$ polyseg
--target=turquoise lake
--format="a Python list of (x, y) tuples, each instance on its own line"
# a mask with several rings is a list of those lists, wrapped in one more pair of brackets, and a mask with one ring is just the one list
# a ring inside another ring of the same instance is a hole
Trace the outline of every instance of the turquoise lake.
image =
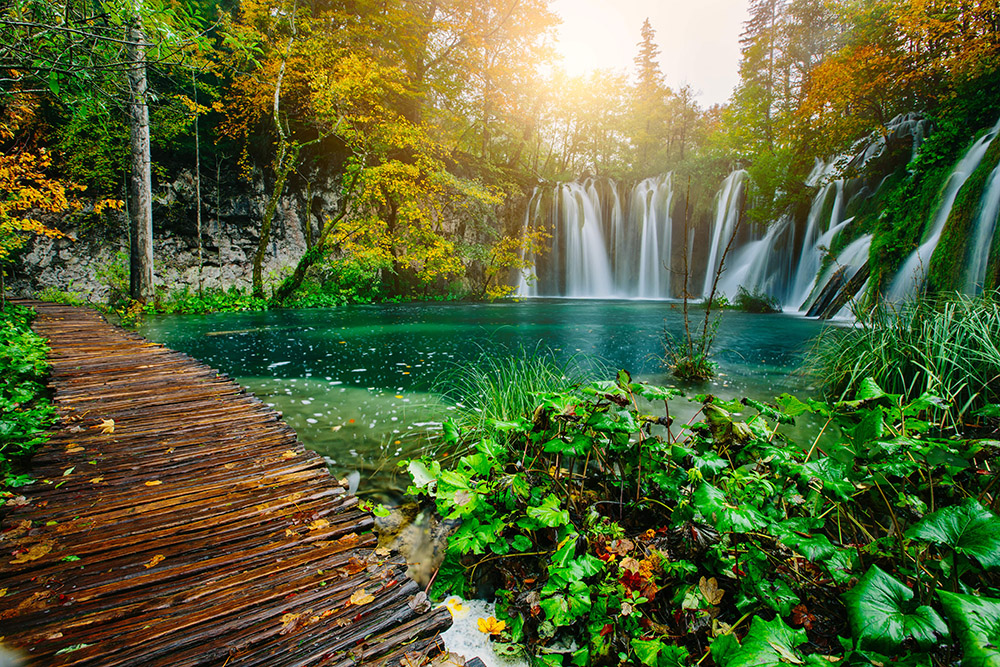
[[(342, 308), (149, 317), (141, 328), (143, 335), (196, 358), (224, 372), (281, 412), (306, 446), (326, 456), (335, 475), (357, 470), (375, 485), (389, 484), (399, 458), (414, 454), (452, 409), (434, 390), (436, 380), (455, 365), (473, 363), (483, 355), (510, 355), (512, 350), (550, 348), (558, 359), (590, 367), (607, 380), (621, 367), (638, 379), (669, 385), (676, 384), (662, 365), (664, 331), (682, 340), (684, 333), (681, 305), (673, 302), (532, 299), (491, 304), (429, 303), (352, 306)], [(713, 352), (720, 372), (716, 381), (683, 387), (690, 393), (714, 393), (726, 398), (747, 396), (766, 400), (783, 392), (812, 394), (808, 380), (798, 370), (810, 341), (825, 325), (790, 314), (755, 315), (729, 311), (723, 312)], [(699, 327), (703, 310), (692, 310)]]

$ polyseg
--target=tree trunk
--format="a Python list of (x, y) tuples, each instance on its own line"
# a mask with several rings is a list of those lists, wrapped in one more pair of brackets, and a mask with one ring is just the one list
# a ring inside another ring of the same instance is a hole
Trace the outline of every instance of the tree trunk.
[(271, 228), (278, 203), (284, 190), (285, 184), (290, 173), (294, 167), (301, 147), (296, 143), (288, 144), (281, 140), (275, 163), (276, 181), (263, 217), (257, 251), (254, 256), (252, 272), (252, 286), (253, 296), (261, 299), (265, 298), (263, 289), (262, 266), (270, 238)]
[(130, 246), (130, 295), (132, 299), (146, 303), (154, 294), (152, 227), (151, 165), (149, 123), (144, 37), (140, 19), (136, 14), (127, 27), (127, 58), (130, 65), (128, 76), (130, 92), (129, 109), (131, 172), (129, 190)]

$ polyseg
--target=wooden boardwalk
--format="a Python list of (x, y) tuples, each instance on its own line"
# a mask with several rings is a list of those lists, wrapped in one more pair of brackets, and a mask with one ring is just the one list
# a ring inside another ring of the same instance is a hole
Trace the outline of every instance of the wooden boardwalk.
[(51, 439), (33, 459), (37, 483), (23, 488), (25, 498), (5, 516), (0, 535), (0, 643), (21, 650), (30, 665), (171, 665), (257, 666), (399, 664), (406, 653), (439, 651), (438, 633), (451, 623), (446, 609), (417, 614), (408, 602), (420, 588), (405, 576), (403, 561), (376, 556), (371, 516), (328, 473), (321, 458), (305, 450), (275, 412), (227, 378), (193, 359), (111, 326), (92, 310), (30, 302), (40, 313), (33, 328), (51, 341), (51, 382), (60, 416)]

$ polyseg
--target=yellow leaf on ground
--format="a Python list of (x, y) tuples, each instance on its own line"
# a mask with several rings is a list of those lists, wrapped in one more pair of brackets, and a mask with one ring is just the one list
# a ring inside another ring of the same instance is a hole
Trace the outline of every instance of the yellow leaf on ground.
[(296, 457), (299, 454), (293, 450), (286, 450), (286, 451), (282, 453), (282, 458), (288, 459)]
[(153, 567), (164, 560), (165, 556), (161, 554), (156, 554), (150, 561), (143, 566), (148, 569)]
[(102, 482), (103, 481), (103, 477), (96, 477), (92, 479), (89, 481), (93, 484), (98, 484)]
[(157, 486), (162, 484), (162, 481), (158, 480), (154, 480), (145, 482), (146, 487), (147, 486)]
[(309, 524), (309, 530), (320, 530), (328, 528), (330, 524), (328, 520), (324, 519), (318, 519)]
[(80, 452), (85, 450), (85, 448), (80, 446), (72, 446), (65, 449), (66, 453), (73, 453)]
[(374, 601), (374, 596), (366, 592), (365, 589), (360, 589), (351, 594), (350, 603), (354, 605), (365, 605)]
[(36, 560), (49, 553), (53, 549), (53, 544), (49, 542), (42, 542), (32, 546), (27, 552), (17, 555), (15, 559), (10, 561), (11, 564), (17, 564), (24, 563)]
[(115, 430), (115, 421), (112, 419), (103, 419), (101, 423), (92, 427), (100, 430), (102, 434), (113, 434)]
[(492, 635), (501, 633), (505, 629), (506, 625), (505, 621), (496, 619), (496, 618), (492, 616), (488, 618), (479, 618), (477, 621), (477, 625), (480, 632)]

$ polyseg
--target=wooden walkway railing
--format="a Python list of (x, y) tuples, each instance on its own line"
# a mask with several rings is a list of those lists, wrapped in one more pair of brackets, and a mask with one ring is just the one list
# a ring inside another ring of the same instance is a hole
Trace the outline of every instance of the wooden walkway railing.
[(404, 575), (404, 562), (375, 555), (371, 516), (328, 473), (321, 458), (305, 450), (275, 412), (212, 369), (188, 357), (111, 326), (92, 310), (32, 302), (39, 314), (33, 328), (51, 341), (51, 383), (60, 416), (50, 441), (34, 456), (36, 481), (6, 515), (0, 535), (0, 644), (20, 650), (30, 665), (171, 665), (257, 666), (398, 664), (406, 654), (439, 652), (438, 633), (451, 623), (446, 609), (417, 614), (409, 602), (419, 587)]

